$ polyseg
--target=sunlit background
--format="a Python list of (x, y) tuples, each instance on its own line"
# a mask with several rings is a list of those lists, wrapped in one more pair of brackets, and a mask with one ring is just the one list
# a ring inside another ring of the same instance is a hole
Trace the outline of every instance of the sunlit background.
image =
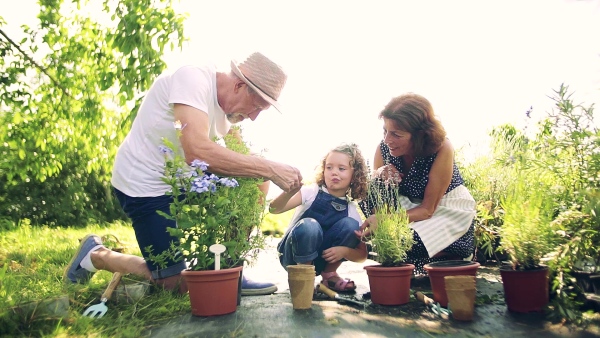
[[(600, 105), (600, 2), (555, 0), (489, 1), (272, 1), (182, 0), (177, 5), (179, 12), (189, 12), (185, 33), (189, 38), (182, 51), (168, 52), (165, 59), (171, 68), (188, 63), (214, 62), (226, 68), (231, 58), (240, 59), (254, 51), (260, 51), (280, 64), (288, 74), (288, 82), (280, 98), (284, 111), (283, 115), (272, 109), (263, 112), (256, 121), (243, 124), (245, 138), (268, 158), (298, 166), (307, 182), (313, 179), (315, 167), (328, 150), (342, 142), (356, 142), (371, 162), (382, 133), (382, 124), (376, 115), (391, 98), (405, 92), (416, 92), (428, 98), (446, 128), (449, 137), (467, 160), (487, 151), (487, 135), (492, 127), (508, 122), (522, 127), (545, 115), (552, 107), (551, 95), (563, 82), (571, 88), (576, 102)], [(7, 33), (17, 33), (20, 24), (30, 22), (38, 12), (35, 0), (20, 0), (18, 6), (6, 6), (9, 0), (1, 0), (1, 14), (8, 22)], [(531, 106), (533, 120), (524, 117)], [(273, 187), (270, 197), (280, 191)]]

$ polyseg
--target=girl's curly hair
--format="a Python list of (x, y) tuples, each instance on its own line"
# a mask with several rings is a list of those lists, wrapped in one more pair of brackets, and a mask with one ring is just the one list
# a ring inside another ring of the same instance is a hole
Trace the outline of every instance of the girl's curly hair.
[(333, 149), (324, 156), (321, 162), (319, 170), (316, 176), (316, 183), (320, 186), (325, 185), (324, 174), (324, 170), (326, 163), (327, 156), (332, 152), (336, 152), (348, 155), (350, 158), (350, 165), (354, 170), (353, 176), (351, 182), (347, 195), (354, 200), (361, 200), (365, 198), (367, 194), (367, 177), (368, 171), (367, 164), (362, 154), (357, 145), (353, 143), (341, 144)]

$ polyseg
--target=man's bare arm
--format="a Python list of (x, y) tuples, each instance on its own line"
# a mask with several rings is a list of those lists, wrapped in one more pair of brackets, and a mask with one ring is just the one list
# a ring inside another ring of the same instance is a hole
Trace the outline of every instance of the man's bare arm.
[(291, 166), (255, 156), (244, 155), (221, 146), (209, 139), (209, 119), (206, 113), (187, 105), (174, 104), (174, 119), (180, 122), (183, 127), (180, 139), (186, 159), (188, 163), (196, 159), (202, 160), (209, 164), (209, 171), (215, 174), (225, 176), (249, 177), (264, 178), (270, 180), (284, 191), (288, 191), (301, 185), (302, 177), (298, 169)]

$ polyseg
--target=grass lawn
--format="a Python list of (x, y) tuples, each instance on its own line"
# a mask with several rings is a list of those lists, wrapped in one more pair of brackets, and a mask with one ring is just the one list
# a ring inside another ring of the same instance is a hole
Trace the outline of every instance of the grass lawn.
[[(106, 271), (98, 271), (88, 284), (63, 284), (62, 279), (64, 269), (72, 257), (79, 243), (79, 239), (90, 233), (94, 233), (100, 236), (107, 236), (107, 246), (114, 248), (122, 247), (125, 252), (141, 256), (132, 228), (126, 223), (119, 222), (107, 225), (91, 225), (80, 228), (60, 228), (36, 227), (23, 223), (0, 228), (0, 337), (55, 336), (139, 337), (141, 332), (190, 311), (189, 297), (174, 294), (151, 286), (145, 297), (128, 304), (124, 297), (117, 297), (113, 293), (113, 299), (107, 304), (108, 310), (103, 318), (89, 318), (82, 315), (85, 309), (100, 302), (101, 295), (109, 284), (112, 274)], [(278, 215), (269, 215), (265, 218), (263, 231), (269, 234), (281, 235), (291, 217), (290, 213)], [(68, 307), (62, 311), (48, 311), (45, 304), (59, 298), (69, 301)], [(137, 284), (142, 280), (130, 275), (125, 275), (120, 284)], [(121, 243), (115, 243), (115, 236)]]

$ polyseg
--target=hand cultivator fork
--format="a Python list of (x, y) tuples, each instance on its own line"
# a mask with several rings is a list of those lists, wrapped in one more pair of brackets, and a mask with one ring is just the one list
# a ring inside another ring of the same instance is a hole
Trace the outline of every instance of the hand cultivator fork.
[(122, 274), (118, 272), (115, 272), (107, 288), (101, 297), (101, 303), (88, 307), (83, 313), (84, 316), (88, 316), (94, 318), (100, 318), (106, 313), (108, 309), (106, 303), (121, 280)]
[(415, 298), (420, 301), (427, 305), (432, 312), (438, 316), (444, 319), (448, 319), (450, 314), (451, 314), (451, 310), (449, 308), (447, 309), (442, 307), (439, 303), (428, 297), (421, 292), (418, 291), (414, 293)]

